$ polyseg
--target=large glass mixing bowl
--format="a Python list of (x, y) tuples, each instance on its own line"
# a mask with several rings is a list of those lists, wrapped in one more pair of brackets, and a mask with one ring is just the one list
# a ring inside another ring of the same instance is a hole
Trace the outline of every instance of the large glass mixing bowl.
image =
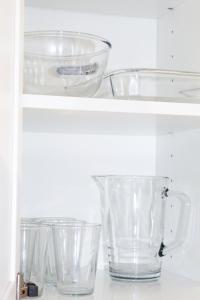
[(111, 43), (98, 36), (84, 33), (63, 31), (40, 31), (38, 32), (31, 32), (25, 33), (25, 43), (24, 80), (24, 93), (69, 96), (75, 96), (90, 97), (94, 95), (100, 86), (107, 63)]

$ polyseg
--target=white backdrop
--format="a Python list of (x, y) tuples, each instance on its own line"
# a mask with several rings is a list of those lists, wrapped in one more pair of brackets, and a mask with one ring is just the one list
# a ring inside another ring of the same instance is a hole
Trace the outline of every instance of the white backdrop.
[(25, 11), (25, 31), (40, 30), (65, 30), (85, 32), (102, 36), (107, 39), (112, 43), (112, 49), (110, 53), (110, 57), (108, 67), (109, 70), (119, 68), (152, 67), (156, 66), (157, 29), (157, 21), (154, 19), (146, 19), (122, 17), (100, 15), (96, 14), (86, 14), (70, 12), (59, 10), (54, 10), (31, 8), (27, 8)]

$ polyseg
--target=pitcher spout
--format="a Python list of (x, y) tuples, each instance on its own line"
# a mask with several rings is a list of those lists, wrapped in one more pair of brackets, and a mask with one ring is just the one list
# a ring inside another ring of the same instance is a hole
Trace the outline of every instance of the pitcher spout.
[(104, 191), (105, 185), (105, 176), (99, 176), (95, 175), (93, 176), (92, 177), (94, 181), (95, 181), (97, 185), (100, 190), (100, 191)]

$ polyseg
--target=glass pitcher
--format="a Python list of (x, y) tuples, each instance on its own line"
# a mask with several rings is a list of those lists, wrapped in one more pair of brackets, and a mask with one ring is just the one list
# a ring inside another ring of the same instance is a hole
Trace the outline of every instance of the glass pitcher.
[[(159, 278), (161, 273), (161, 265), (162, 257), (172, 250), (183, 245), (187, 229), (190, 213), (191, 201), (184, 193), (172, 191), (169, 191), (168, 186), (169, 178), (165, 177), (135, 176), (116, 176), (111, 175), (107, 176), (92, 176), (100, 189), (102, 222), (103, 228), (104, 249), (109, 262), (109, 272), (112, 278), (124, 280), (146, 280)], [(178, 202), (180, 210), (179, 217), (175, 239), (166, 245), (164, 240), (165, 212), (167, 201), (172, 197)]]

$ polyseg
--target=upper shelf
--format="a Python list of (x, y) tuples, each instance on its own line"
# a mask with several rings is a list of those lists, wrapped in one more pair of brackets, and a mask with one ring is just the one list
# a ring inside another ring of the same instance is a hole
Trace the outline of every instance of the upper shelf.
[(200, 128), (200, 104), (190, 103), (176, 103), (134, 100), (113, 100), (89, 98), (75, 98), (54, 96), (32, 95), (22, 95), (22, 103), (24, 114), (24, 130), (36, 132), (57, 132), (87, 134), (112, 134), (135, 135), (147, 135), (164, 134), (193, 129)]
[(173, 8), (180, 4), (184, 0), (166, 0), (162, 1), (158, 0), (129, 0), (121, 1), (111, 0), (107, 1), (89, 0), (81, 1), (83, 0), (75, 0), (71, 1), (61, 0), (54, 1), (56, 0), (26, 0), (25, 2), (26, 6), (42, 8), (55, 9), (62, 9), (70, 11), (74, 11), (88, 13), (93, 13), (111, 15), (116, 15), (133, 17), (150, 18), (156, 18), (165, 11), (169, 8)]
[(165, 102), (138, 100), (120, 100), (93, 98), (67, 97), (59, 96), (37, 95), (32, 95), (26, 94), (22, 96), (22, 104), (24, 109), (50, 110), (57, 111), (55, 110), (70, 111), (91, 112), (114, 113), (139, 114), (168, 115), (185, 116), (200, 116), (200, 103), (192, 103), (184, 102), (186, 103)]

